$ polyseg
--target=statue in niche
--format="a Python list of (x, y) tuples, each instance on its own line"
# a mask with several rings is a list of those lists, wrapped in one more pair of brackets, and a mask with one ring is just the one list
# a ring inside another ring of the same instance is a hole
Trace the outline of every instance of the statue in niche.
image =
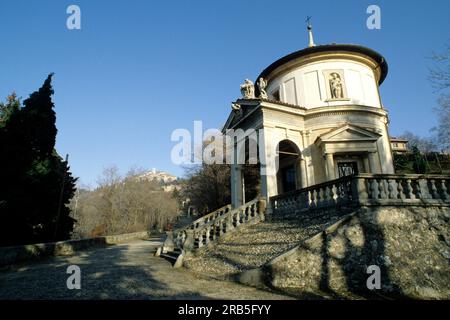
[(258, 82), (258, 86), (260, 93), (260, 98), (264, 99), (268, 99), (268, 96), (266, 91), (267, 83), (265, 79), (261, 77)]
[(241, 95), (242, 93), (243, 98), (248, 99), (253, 99), (255, 98), (254, 85), (252, 81), (248, 79), (245, 79), (244, 83), (240, 85)]
[(331, 99), (343, 99), (344, 97), (343, 84), (341, 78), (339, 74), (335, 72), (334, 72), (330, 74), (329, 85), (330, 85)]

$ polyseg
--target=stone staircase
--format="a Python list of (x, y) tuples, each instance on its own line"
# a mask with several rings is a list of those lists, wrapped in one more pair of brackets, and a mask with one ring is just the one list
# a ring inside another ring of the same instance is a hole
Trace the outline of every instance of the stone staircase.
[(156, 251), (155, 255), (160, 256), (172, 262), (174, 267), (182, 267), (184, 258), (214, 244), (222, 237), (230, 234), (236, 229), (240, 229), (244, 226), (253, 224), (264, 220), (265, 208), (266, 203), (264, 199), (255, 199), (237, 208), (233, 209), (228, 205), (217, 210), (196, 220), (187, 226), (182, 228), (167, 232), (167, 235), (163, 245)]
[(342, 217), (343, 212), (322, 212), (321, 214), (313, 215), (306, 215), (301, 218), (291, 219), (273, 217), (268, 221), (262, 221), (258, 223), (244, 226), (237, 232), (229, 234), (218, 240), (218, 242), (185, 258), (183, 264), (187, 268), (201, 276), (205, 276), (217, 279), (233, 279), (239, 274), (244, 271), (260, 267), (279, 255), (296, 246), (301, 242), (319, 233)]
[[(167, 260), (173, 264), (171, 265), (174, 265), (176, 261), (181, 254), (182, 253), (180, 248), (174, 247), (173, 250), (169, 250), (165, 252), (160, 251), (156, 250), (153, 253)], [(177, 220), (173, 225), (173, 229), (176, 230), (181, 230), (186, 228), (190, 226), (194, 221), (194, 217), (184, 214), (179, 216)], [(170, 232), (166, 232), (166, 235), (163, 236), (164, 240), (167, 238), (167, 233), (172, 233)]]
[[(309, 292), (320, 297), (328, 295), (329, 288), (338, 295), (346, 296), (344, 288), (349, 287), (350, 298), (358, 290), (366, 290), (367, 265), (379, 265), (396, 275), (393, 284), (402, 286), (412, 294), (427, 297), (441, 296), (441, 289), (448, 297), (448, 272), (439, 271), (448, 268), (448, 243), (446, 239), (450, 204), (450, 176), (436, 175), (406, 175), (365, 174), (345, 177), (270, 198), (271, 213), (267, 215), (265, 199), (256, 199), (236, 209), (227, 206), (196, 220), (188, 226), (168, 233), (164, 244), (156, 253), (172, 260), (175, 267), (185, 266), (201, 277), (239, 281), (248, 285), (300, 293)], [(424, 284), (422, 274), (431, 270), (429, 258), (418, 264), (410, 263), (420, 259), (413, 253), (418, 247), (424, 252), (434, 252), (437, 268), (433, 275), (435, 279)], [(401, 295), (402, 291), (388, 283), (384, 288), (387, 294), (393, 293)], [(416, 283), (413, 289), (408, 283), (410, 277)], [(400, 264), (392, 264), (390, 259), (397, 259)], [(438, 230), (438, 234), (429, 234), (434, 229)], [(413, 273), (409, 271), (411, 266), (415, 268)], [(412, 240), (416, 241), (415, 245), (409, 244)], [(409, 227), (415, 222), (414, 228)]]

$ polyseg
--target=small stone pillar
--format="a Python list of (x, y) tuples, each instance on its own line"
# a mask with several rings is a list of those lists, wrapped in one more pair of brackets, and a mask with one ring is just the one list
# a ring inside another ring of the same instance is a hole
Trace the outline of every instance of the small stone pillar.
[(185, 241), (183, 245), (183, 250), (185, 250), (187, 252), (191, 252), (194, 248), (195, 241), (194, 236), (194, 230), (190, 229), (186, 230), (186, 237)]
[(328, 180), (334, 180), (335, 178), (335, 172), (333, 154), (331, 153), (326, 153), (325, 155), (326, 159), (326, 163), (327, 175)]
[(375, 174), (376, 174), (380, 173), (379, 166), (378, 164), (377, 166), (376, 152), (369, 152), (368, 155), (369, 164), (370, 168), (370, 173)]
[(266, 208), (267, 206), (266, 199), (264, 198), (260, 198), (262, 199), (259, 199), (258, 207), (258, 211), (259, 219), (262, 221), (266, 220), (265, 219)]

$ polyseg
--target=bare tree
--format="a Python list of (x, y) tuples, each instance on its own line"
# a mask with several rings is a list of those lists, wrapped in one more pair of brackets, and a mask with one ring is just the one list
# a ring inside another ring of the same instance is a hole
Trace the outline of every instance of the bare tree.
[(75, 229), (75, 237), (85, 237), (126, 233), (146, 230), (154, 228), (161, 229), (175, 220), (178, 215), (178, 201), (172, 197), (171, 193), (164, 192), (156, 182), (141, 178), (142, 169), (132, 169), (125, 177), (121, 177), (115, 167), (106, 168), (98, 181), (99, 187), (92, 191), (81, 190), (76, 201), (77, 209), (75, 210), (75, 201), (72, 202), (72, 213), (77, 222)]
[(430, 79), (433, 86), (439, 94), (438, 101), (438, 106), (435, 110), (438, 116), (438, 126), (432, 129), (435, 135), (438, 146), (442, 151), (450, 151), (450, 40), (448, 41), (445, 52), (439, 53), (434, 53), (432, 58), (436, 65), (430, 71)]
[(436, 143), (431, 138), (427, 138), (421, 137), (409, 131), (405, 131), (404, 133), (399, 136), (399, 137), (403, 139), (408, 140), (408, 146), (410, 150), (414, 147), (417, 147), (419, 151), (426, 153), (431, 152), (436, 150)]

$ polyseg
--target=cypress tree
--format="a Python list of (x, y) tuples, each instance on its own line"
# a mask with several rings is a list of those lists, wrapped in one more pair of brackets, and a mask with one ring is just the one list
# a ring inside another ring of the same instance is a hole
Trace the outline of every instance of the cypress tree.
[[(0, 151), (2, 156), (0, 160), (0, 218), (2, 222), (0, 228), (0, 245), (11, 245), (68, 239), (72, 231), (74, 221), (70, 216), (70, 210), (66, 206), (74, 194), (76, 180), (69, 171), (68, 163), (59, 156), (54, 148), (57, 134), (56, 123), (56, 115), (51, 97), (54, 92), (51, 85), (52, 75), (50, 73), (41, 88), (24, 101), (22, 108), (17, 108), (8, 114), (8, 118), (1, 122), (0, 131)], [(65, 181), (61, 201), (60, 196), (64, 179)]]

